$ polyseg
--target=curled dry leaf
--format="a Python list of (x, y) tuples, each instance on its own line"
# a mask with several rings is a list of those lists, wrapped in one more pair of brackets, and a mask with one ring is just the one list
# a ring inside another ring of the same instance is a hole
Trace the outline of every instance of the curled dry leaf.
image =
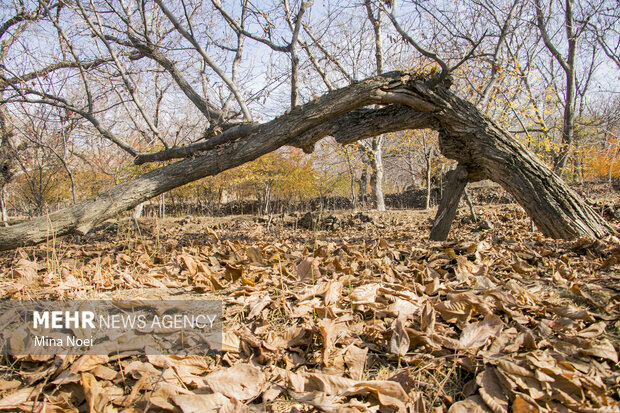
[(327, 287), (324, 298), (325, 305), (329, 307), (337, 304), (341, 301), (342, 291), (343, 285), (341, 281), (335, 280), (330, 280)]
[(495, 367), (488, 367), (476, 377), (476, 383), (480, 386), (479, 393), (482, 399), (489, 409), (496, 413), (508, 413), (509, 411), (510, 392), (503, 386), (500, 374)]
[(598, 357), (609, 360), (615, 363), (618, 363), (618, 355), (613, 345), (609, 339), (603, 339), (595, 342), (591, 342), (586, 346), (580, 349), (580, 353), (584, 355), (588, 355)]
[(93, 413), (103, 413), (108, 401), (108, 395), (103, 390), (100, 384), (92, 374), (88, 373), (81, 373), (81, 381), (84, 394), (88, 403), (89, 411)]
[(13, 389), (18, 388), (21, 384), (22, 383), (18, 380), (8, 380), (0, 379), (0, 391), (12, 390)]
[(149, 398), (149, 402), (155, 406), (159, 407), (166, 410), (175, 410), (175, 405), (172, 404), (175, 396), (182, 395), (194, 395), (191, 391), (187, 390), (185, 386), (179, 386), (181, 385), (160, 381), (158, 381)]
[(357, 383), (350, 388), (344, 393), (341, 395), (346, 396), (362, 394), (372, 394), (376, 396), (381, 406), (389, 406), (394, 407), (401, 411), (405, 409), (405, 403), (409, 400), (409, 396), (405, 392), (400, 383), (392, 381), (366, 381)]
[(190, 276), (194, 277), (197, 273), (197, 268), (198, 270), (197, 264), (193, 257), (187, 254), (182, 254), (184, 255), (179, 256), (179, 258), (183, 264), (184, 264), (188, 271), (190, 275)]
[(246, 254), (250, 261), (251, 262), (255, 264), (262, 264), (263, 262), (263, 257), (262, 253), (258, 248), (254, 247), (250, 247), (246, 249)]
[(338, 335), (342, 331), (343, 327), (342, 325), (334, 320), (325, 318), (318, 321), (317, 326), (321, 335), (323, 342), (322, 357), (322, 361), (325, 366), (329, 365), (329, 355), (333, 352), (334, 348), (333, 348)]
[(393, 381), (384, 381), (380, 380), (370, 381), (357, 381), (339, 376), (316, 373), (304, 373), (300, 375), (304, 380), (302, 392), (322, 392), (329, 396), (340, 396), (338, 397), (357, 395), (372, 394), (376, 396), (382, 406), (392, 406), (398, 409), (403, 409), (409, 397), (402, 387), (400, 383)]
[(256, 299), (252, 301), (248, 304), (249, 309), (249, 313), (247, 317), (249, 320), (253, 319), (259, 315), (260, 313), (272, 300), (268, 293), (260, 297), (256, 297)]
[(400, 356), (406, 355), (409, 349), (410, 342), (409, 337), (404, 327), (403, 322), (401, 318), (397, 318), (393, 323), (392, 332), (389, 349), (390, 353)]
[(30, 261), (22, 257), (16, 264), (14, 269), (13, 269), (11, 277), (18, 280), (23, 283), (27, 285), (36, 280), (38, 271), (38, 267), (36, 262)]

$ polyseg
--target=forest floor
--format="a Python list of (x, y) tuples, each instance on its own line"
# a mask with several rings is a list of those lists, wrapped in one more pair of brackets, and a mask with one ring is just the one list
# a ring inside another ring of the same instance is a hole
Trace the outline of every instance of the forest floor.
[[(0, 254), (0, 297), (7, 299), (214, 299), (223, 300), (224, 326), (222, 353), (198, 357), (140, 355), (130, 351), (100, 356), (3, 356), (0, 365), (0, 411), (141, 411), (322, 411), (505, 412), (618, 411), (620, 404), (620, 242), (613, 236), (603, 240), (578, 239), (570, 242), (547, 239), (532, 229), (531, 222), (517, 204), (478, 206), (479, 222), (472, 222), (465, 208), (460, 210), (447, 242), (427, 241), (434, 211), (337, 212), (322, 218), (318, 229), (301, 228), (293, 217), (195, 217), (109, 221), (87, 236), (52, 239), (45, 245)], [(620, 219), (609, 218), (610, 224), (620, 231)], [(606, 202), (619, 206), (618, 198)]]

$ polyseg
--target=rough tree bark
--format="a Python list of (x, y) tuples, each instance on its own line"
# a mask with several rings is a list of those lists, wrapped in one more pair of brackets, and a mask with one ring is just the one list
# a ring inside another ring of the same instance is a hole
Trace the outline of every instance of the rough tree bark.
[(383, 136), (379, 136), (372, 139), (370, 146), (369, 154), (372, 172), (370, 178), (370, 182), (372, 190), (373, 200), (374, 206), (377, 211), (385, 211), (385, 205), (383, 189), (383, 179), (384, 173), (382, 149), (383, 143)]
[(451, 224), (455, 217), (461, 197), (469, 180), (469, 173), (466, 166), (458, 165), (456, 169), (448, 172), (446, 189), (439, 205), (438, 210), (430, 235), (430, 239), (436, 241), (445, 240), (449, 232)]
[(5, 108), (0, 107), (0, 212), (1, 220), (0, 225), (4, 226), (8, 226), (8, 213), (6, 209), (6, 187), (13, 178), (14, 177), (17, 163), (17, 158), (15, 149), (12, 144), (11, 140), (13, 135), (8, 119), (8, 115), (4, 109)]
[[(423, 80), (401, 72), (391, 72), (328, 93), (321, 98), (294, 109), (288, 113), (269, 122), (251, 127), (248, 136), (149, 172), (132, 181), (121, 184), (98, 196), (51, 214), (9, 227), (0, 229), (0, 251), (40, 243), (51, 237), (73, 233), (84, 234), (103, 221), (131, 208), (146, 200), (185, 184), (248, 162), (285, 145), (294, 145), (309, 151), (315, 142), (327, 135), (333, 135), (338, 142), (346, 143), (384, 133), (406, 129), (432, 127), (440, 131), (440, 146), (444, 155), (457, 160), (468, 172), (469, 180), (488, 178), (497, 182), (513, 195), (530, 215), (540, 230), (546, 235), (559, 238), (571, 238), (582, 235), (601, 237), (614, 231), (603, 219), (534, 155), (505, 131), (483, 115), (471, 104), (458, 97), (445, 85), (428, 86)], [(373, 104), (391, 105), (380, 109), (364, 109)], [(173, 159), (175, 155), (158, 157), (162, 159)]]

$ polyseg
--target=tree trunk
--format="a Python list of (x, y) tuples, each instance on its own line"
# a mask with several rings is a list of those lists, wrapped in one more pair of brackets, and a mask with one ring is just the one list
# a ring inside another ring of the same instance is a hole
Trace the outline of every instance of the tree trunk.
[(346, 158), (350, 181), (351, 203), (354, 210), (357, 208), (357, 195), (355, 186), (356, 182), (355, 175), (348, 150), (347, 151), (345, 147), (345, 154)]
[(450, 229), (453, 219), (454, 221), (460, 200), (469, 179), (469, 174), (466, 167), (459, 164), (457, 168), (447, 173), (447, 184), (436, 215), (430, 235), (430, 239), (434, 241), (442, 241), (446, 239)]
[(470, 211), (471, 219), (472, 217), (473, 222), (477, 222), (478, 220), (473, 203), (466, 188), (465, 188), (463, 192), (464, 192), (465, 199)]
[(5, 227), (9, 226), (8, 221), (8, 214), (6, 206), (6, 190), (4, 186), (0, 187), (0, 209), (1, 221), (1, 225)]
[(377, 211), (385, 211), (385, 206), (383, 190), (382, 186), (384, 171), (382, 155), (382, 145), (383, 137), (381, 136), (372, 139), (372, 149), (370, 154), (372, 171), (371, 178), (371, 185), (372, 189), (374, 206)]
[(166, 214), (166, 210), (165, 193), (163, 193), (160, 195), (159, 204), (159, 215), (161, 219), (164, 219)]
[[(291, 144), (309, 150), (315, 142), (327, 135), (332, 135), (339, 142), (349, 142), (403, 129), (436, 127), (440, 130), (440, 147), (445, 156), (458, 160), (460, 165), (467, 168), (470, 180), (491, 179), (500, 184), (522, 205), (545, 235), (558, 238), (572, 238), (583, 235), (601, 237), (614, 231), (604, 220), (559, 178), (521, 144), (470, 104), (454, 94), (444, 85), (431, 86), (402, 72), (393, 72), (358, 82), (327, 94), (271, 121), (252, 127), (248, 136), (217, 148), (153, 170), (133, 180), (119, 185), (100, 195), (54, 213), (6, 228), (0, 228), (0, 251), (40, 243), (51, 237), (73, 233), (84, 234), (100, 223), (149, 199), (183, 185), (251, 161), (284, 145)], [(359, 109), (374, 104), (391, 105), (380, 109)]]
[(456, 160), (468, 169), (471, 181), (490, 179), (498, 183), (517, 200), (533, 220), (539, 230), (548, 237), (570, 239), (584, 235), (592, 237), (602, 237), (615, 231), (556, 174), (555, 174), (522, 144), (481, 113), (471, 104), (457, 97), (446, 89), (439, 87), (432, 91), (424, 91), (423, 95), (441, 108), (437, 116), (443, 128), (439, 136), (441, 152), (447, 157)]
[(141, 203), (137, 205), (134, 209), (133, 213), (133, 217), (136, 219), (141, 218), (143, 213), (144, 206), (146, 202), (141, 202)]
[(369, 176), (367, 166), (363, 167), (361, 175), (359, 181), (358, 179), (359, 198), (363, 204), (364, 202), (365, 204), (365, 197), (367, 193), (367, 189), (369, 184), (369, 181), (370, 177)]
[(431, 165), (432, 167), (432, 151), (426, 155), (426, 197), (425, 208), (426, 210), (430, 209), (430, 205), (432, 186), (431, 182), (432, 172)]

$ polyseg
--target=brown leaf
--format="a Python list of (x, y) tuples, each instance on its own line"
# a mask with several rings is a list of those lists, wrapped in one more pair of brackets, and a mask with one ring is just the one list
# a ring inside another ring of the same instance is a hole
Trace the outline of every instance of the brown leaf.
[(340, 302), (342, 295), (342, 290), (343, 286), (341, 281), (335, 280), (330, 280), (328, 283), (327, 289), (324, 297), (325, 305), (329, 307), (330, 306), (338, 304)]
[(524, 400), (521, 396), (517, 395), (514, 400), (512, 404), (512, 413), (535, 413), (539, 412), (539, 409), (531, 404)]
[(196, 262), (193, 257), (192, 257), (187, 254), (183, 254), (179, 256), (180, 259), (186, 267), (190, 275), (190, 276), (194, 277), (197, 273), (197, 266)]
[(604, 333), (607, 326), (607, 324), (603, 322), (599, 322), (591, 325), (588, 327), (582, 330), (577, 333), (578, 336), (584, 338), (594, 338), (599, 336)]
[(239, 400), (232, 398), (219, 409), (218, 413), (249, 413), (250, 411), (249, 407), (240, 402)]
[(363, 376), (364, 368), (365, 368), (368, 349), (367, 347), (361, 348), (351, 345), (344, 354), (344, 360), (349, 370), (349, 374), (352, 379), (357, 380), (361, 380)]
[(176, 410), (175, 406), (172, 404), (174, 396), (181, 395), (194, 394), (183, 386), (166, 382), (161, 382), (161, 380), (150, 394), (148, 399), (149, 403), (166, 410)]
[(19, 387), (22, 383), (18, 380), (8, 380), (0, 379), (0, 391), (2, 391), (11, 390)]
[(403, 321), (399, 318), (397, 318), (392, 325), (392, 335), (390, 341), (390, 345), (389, 349), (390, 353), (400, 356), (406, 355), (409, 349), (410, 342), (409, 337), (407, 333), (404, 328)]
[(351, 301), (351, 305), (358, 305), (376, 303), (377, 291), (381, 284), (375, 283), (371, 284), (365, 284), (355, 288), (349, 296)]
[(461, 349), (474, 349), (485, 345), (489, 338), (497, 336), (501, 331), (503, 327), (503, 323), (499, 317), (494, 315), (486, 316), (483, 321), (472, 323), (463, 329), (459, 341)]
[(534, 377), (534, 373), (528, 369), (524, 368), (513, 362), (509, 360), (505, 359), (499, 359), (497, 362), (499, 367), (505, 372), (512, 374), (519, 375), (525, 377)]
[(317, 324), (320, 333), (323, 341), (322, 358), (323, 364), (328, 367), (329, 363), (329, 356), (333, 349), (334, 343), (336, 339), (338, 334), (342, 329), (342, 325), (331, 319), (320, 319)]
[(238, 353), (240, 350), (240, 339), (238, 335), (233, 332), (224, 331), (222, 334), (222, 351), (227, 352)]
[(76, 373), (85, 372), (91, 370), (97, 366), (108, 362), (110, 358), (106, 355), (83, 355), (71, 365), (70, 370), (71, 373)]
[(81, 373), (81, 381), (84, 394), (88, 403), (89, 411), (93, 413), (98, 413), (103, 412), (108, 402), (108, 396), (102, 389), (101, 385), (91, 373)]
[(254, 399), (261, 393), (266, 380), (265, 376), (260, 369), (249, 364), (242, 363), (229, 368), (218, 370), (206, 376), (205, 380), (213, 392), (219, 392), (229, 397), (244, 401)]
[(242, 277), (243, 273), (243, 269), (241, 267), (232, 265), (227, 263), (225, 266), (226, 270), (225, 271), (225, 278), (229, 281), (233, 282)]
[(484, 403), (482, 399), (479, 395), (475, 395), (463, 400), (452, 404), (447, 413), (488, 413), (492, 412)]
[(0, 400), (0, 410), (4, 410), (17, 409), (25, 403), (33, 398), (39, 394), (39, 388), (31, 387), (27, 387), (16, 391), (8, 395), (3, 396)]
[(316, 280), (320, 278), (321, 274), (319, 268), (319, 260), (311, 257), (307, 257), (300, 262), (297, 267), (297, 276), (299, 281), (312, 280)]
[(269, 294), (263, 294), (262, 296), (256, 297), (256, 299), (248, 303), (249, 315), (248, 313), (247, 319), (250, 320), (258, 316), (261, 312), (272, 300)]
[(90, 371), (95, 377), (105, 380), (109, 380), (110, 381), (117, 377), (119, 373), (115, 370), (105, 366), (102, 365), (98, 365)]
[(497, 371), (494, 367), (488, 367), (476, 377), (476, 383), (480, 386), (479, 393), (486, 405), (495, 413), (508, 413), (509, 392), (503, 385)]
[(394, 316), (399, 317), (406, 319), (410, 317), (420, 310), (419, 305), (414, 304), (407, 300), (404, 300), (400, 298), (396, 298), (396, 300), (388, 306), (386, 310), (394, 315)]
[(220, 408), (230, 401), (229, 399), (221, 393), (214, 393), (212, 394), (179, 394), (171, 396), (172, 401), (181, 409), (183, 413), (198, 413), (215, 411), (219, 411)]
[(464, 322), (468, 321), (472, 314), (473, 307), (467, 303), (463, 301), (457, 301), (447, 300), (437, 303), (434, 307), (436, 311), (440, 313), (441, 317), (448, 323)]
[[(169, 366), (175, 369), (178, 376), (184, 383), (189, 385), (197, 380), (195, 375), (201, 375), (211, 370), (211, 367), (205, 359), (205, 358), (195, 355), (183, 356), (172, 355), (168, 356), (162, 355), (154, 355), (148, 354), (147, 359), (154, 365), (160, 367), (165, 367)], [(202, 383), (202, 379), (198, 379), (198, 383)]]
[(28, 284), (33, 281), (37, 278), (38, 268), (36, 263), (23, 258), (17, 262), (15, 269), (14, 267), (11, 277), (15, 279), (19, 279), (26, 284)]
[(340, 376), (318, 373), (306, 373), (301, 376), (305, 379), (303, 390), (301, 391), (309, 392), (316, 391), (325, 393), (328, 395), (340, 395), (357, 383), (357, 381)]
[(366, 381), (357, 383), (350, 388), (344, 393), (341, 395), (346, 396), (361, 394), (365, 394), (370, 393), (375, 395), (382, 406), (391, 406), (396, 408), (400, 411), (405, 410), (405, 403), (410, 399), (399, 382), (375, 380), (376, 381)]
[(260, 250), (254, 247), (250, 247), (246, 249), (246, 254), (250, 260), (250, 262), (257, 264), (262, 264), (263, 262), (263, 258), (262, 254)]
[(591, 315), (584, 309), (580, 309), (570, 305), (566, 305), (564, 306), (551, 308), (551, 311), (561, 317), (569, 318), (575, 320), (593, 320)]
[(435, 325), (435, 311), (431, 303), (427, 301), (423, 308), (422, 312), (420, 316), (420, 326), (421, 330), (425, 332), (429, 332), (434, 331)]
[(582, 354), (589, 355), (606, 359), (610, 360), (617, 364), (618, 360), (618, 355), (613, 345), (609, 339), (604, 339), (591, 343), (588, 347), (580, 349), (579, 352)]

